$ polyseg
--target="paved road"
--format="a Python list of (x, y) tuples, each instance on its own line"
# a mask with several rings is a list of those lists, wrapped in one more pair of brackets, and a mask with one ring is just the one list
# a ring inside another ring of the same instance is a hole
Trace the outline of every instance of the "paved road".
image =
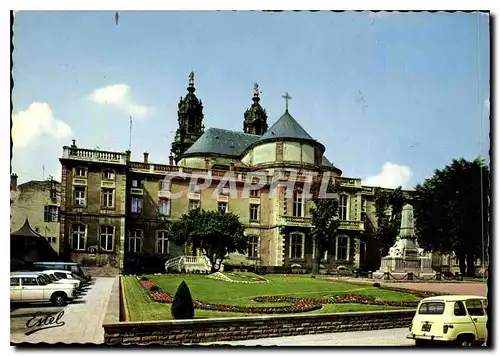
[[(101, 278), (97, 277), (93, 285), (83, 293), (81, 297), (64, 307), (55, 307), (41, 304), (25, 305), (11, 309), (11, 342), (16, 343), (20, 342), (37, 343), (41, 342), (52, 343), (62, 342), (63, 343), (102, 343), (104, 339), (104, 332), (102, 325), (106, 310), (111, 289), (114, 282), (115, 278)], [(26, 323), (33, 318), (33, 313), (40, 312), (44, 315), (50, 314), (54, 316), (61, 311), (65, 311), (59, 322), (64, 322), (63, 326), (41, 330), (29, 335), (24, 335), (27, 330)]]
[(273, 338), (264, 338), (260, 339), (212, 343), (217, 344), (253, 346), (379, 346), (383, 347), (392, 346), (414, 346), (414, 341), (404, 338), (408, 332), (408, 328), (399, 328), (397, 329), (392, 329), (369, 331), (346, 332), (338, 333), (333, 333), (310, 335), (304, 335)]

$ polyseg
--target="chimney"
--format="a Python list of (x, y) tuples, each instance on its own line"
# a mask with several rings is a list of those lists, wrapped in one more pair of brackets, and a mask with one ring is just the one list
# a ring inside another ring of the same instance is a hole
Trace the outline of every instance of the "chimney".
[(170, 154), (169, 157), (169, 165), (174, 165), (174, 158), (172, 154)]
[(128, 150), (124, 152), (126, 153), (126, 159), (127, 163), (130, 162), (131, 156), (131, 152), (132, 151)]
[(13, 173), (15, 174), (11, 174), (10, 189), (10, 190), (15, 191), (17, 190), (17, 182), (18, 178), (17, 174)]
[(144, 152), (144, 163), (148, 163), (149, 154), (148, 152)]

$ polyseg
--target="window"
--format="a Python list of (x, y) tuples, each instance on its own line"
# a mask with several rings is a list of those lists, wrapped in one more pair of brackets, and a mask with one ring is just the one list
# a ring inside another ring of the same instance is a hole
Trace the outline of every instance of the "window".
[(115, 179), (115, 174), (114, 172), (110, 170), (105, 170), (107, 171), (103, 171), (102, 176), (102, 180), (114, 181)]
[(74, 204), (77, 206), (85, 206), (85, 187), (74, 187), (74, 195), (75, 199)]
[(80, 168), (75, 168), (75, 177), (78, 177), (83, 178), (87, 177), (87, 170), (86, 168), (78, 167)]
[(141, 213), (142, 211), (142, 206), (143, 201), (141, 196), (132, 196), (131, 201), (131, 211), (134, 213)]
[(167, 199), (161, 199), (158, 204), (159, 214), (163, 216), (167, 216), (170, 215), (170, 201)]
[(47, 275), (43, 274), (40, 274), (36, 279), (36, 283), (37, 281), (38, 285), (44, 285), (51, 284), (52, 282), (52, 281)]
[(259, 197), (260, 195), (259, 193), (261, 192), (257, 189), (253, 189), (251, 190), (250, 191), (250, 197)]
[(249, 209), (250, 221), (259, 221), (260, 219), (259, 213), (260, 207), (258, 204), (250, 204)]
[(60, 279), (67, 279), (67, 275), (65, 273), (59, 272), (55, 272), (54, 274)]
[(10, 286), (19, 286), (20, 284), (20, 278), (10, 278)]
[(48, 236), (47, 239), (48, 242), (51, 243), (55, 243), (57, 242), (57, 238), (55, 237)]
[(115, 228), (114, 226), (101, 226), (100, 231), (100, 246), (103, 250), (108, 251), (113, 251), (114, 234)]
[(296, 217), (303, 217), (303, 198), (302, 191), (295, 191), (294, 193), (293, 206), (293, 216)]
[(114, 206), (114, 189), (107, 188), (103, 188), (101, 192), (101, 197), (102, 207), (107, 208), (113, 208)]
[(159, 182), (159, 190), (162, 191), (170, 191), (170, 185), (171, 181), (167, 180), (163, 180)]
[(365, 241), (361, 241), (360, 244), (360, 260), (362, 261), (366, 261), (367, 257), (367, 243)]
[(156, 253), (159, 254), (168, 254), (169, 252), (169, 243), (167, 233), (166, 231), (158, 231), (157, 233), (156, 248)]
[(483, 306), (480, 300), (474, 299), (472, 300), (467, 300), (466, 303), (466, 307), (470, 316), (482, 316), (484, 315), (484, 311)]
[(131, 231), (129, 242), (129, 252), (134, 252), (136, 253), (141, 252), (142, 246), (142, 234), (143, 234), (142, 230), (138, 230), (136, 229)]
[(421, 304), (421, 305), (418, 312), (420, 314), (435, 315), (439, 315), (443, 314), (445, 306), (445, 302), (428, 302)]
[(134, 180), (132, 180), (132, 187), (134, 188), (138, 188), (140, 185), (140, 181), (136, 179)]
[(348, 217), (348, 196), (346, 195), (340, 195), (339, 200), (339, 219), (342, 220), (349, 220)]
[(85, 248), (86, 226), (82, 224), (73, 224), (72, 227), (71, 244), (71, 248), (74, 250), (84, 250)]
[(292, 233), (290, 236), (290, 258), (293, 259), (299, 259), (304, 258), (304, 251), (303, 247), (304, 241), (304, 235), (299, 233)]
[(21, 278), (22, 284), (24, 286), (38, 286), (38, 283), (36, 278), (30, 277), (23, 277), (25, 278)]
[(226, 202), (219, 201), (217, 204), (219, 212), (226, 213), (227, 213), (228, 209), (228, 203)]
[(361, 208), (361, 212), (366, 213), (367, 206), (367, 202), (365, 198), (362, 198)]
[(259, 237), (257, 236), (251, 236), (249, 237), (248, 238), (248, 257), (253, 258), (257, 258), (258, 256), (258, 247)]
[(199, 209), (201, 205), (200, 202), (200, 200), (189, 200), (189, 210), (192, 210)]
[(336, 259), (339, 260), (347, 260), (348, 256), (348, 251), (347, 247), (348, 237), (346, 236), (338, 236), (337, 239), (337, 254)]
[(56, 189), (52, 188), (54, 189), (50, 189), (50, 199), (52, 200), (56, 200), (57, 196), (57, 192)]
[(44, 208), (44, 222), (58, 222), (59, 220), (59, 207), (54, 205), (46, 205)]
[(466, 316), (467, 314), (467, 312), (463, 303), (464, 302), (459, 301), (454, 303), (454, 315), (457, 316)]

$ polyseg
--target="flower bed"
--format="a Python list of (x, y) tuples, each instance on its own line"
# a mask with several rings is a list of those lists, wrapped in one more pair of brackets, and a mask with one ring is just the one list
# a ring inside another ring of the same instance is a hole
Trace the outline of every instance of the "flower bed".
[(253, 276), (246, 275), (243, 273), (231, 272), (227, 274), (219, 272), (214, 273), (209, 275), (208, 278), (219, 280), (226, 282), (233, 283), (270, 283), (267, 279), (257, 275)]
[(149, 281), (141, 281), (140, 283), (142, 287), (148, 290), (149, 290), (154, 286), (156, 285), (153, 282)]
[[(272, 307), (250, 307), (209, 303), (197, 300), (193, 300), (194, 308), (199, 309), (226, 312), (232, 312), (252, 314), (282, 314), (301, 313), (321, 309), (323, 304), (333, 304), (350, 303), (386, 306), (417, 307), (418, 301), (384, 301), (368, 295), (363, 295), (343, 293), (339, 293), (329, 298), (303, 298), (284, 296), (263, 296), (253, 298), (253, 301), (264, 303), (274, 302), (289, 303), (292, 305)], [(160, 289), (153, 281), (147, 280), (140, 280), (141, 286), (149, 291), (149, 297), (153, 302), (164, 303), (172, 303), (174, 299), (169, 293)], [(435, 295), (435, 293), (418, 291), (412, 291), (400, 288), (389, 287), (387, 289), (423, 296)], [(227, 281), (228, 277), (219, 272), (212, 275), (212, 278)]]
[(160, 291), (158, 292), (150, 292), (149, 295), (151, 299), (155, 302), (164, 303), (171, 303), (173, 302), (173, 298), (166, 292), (164, 291)]

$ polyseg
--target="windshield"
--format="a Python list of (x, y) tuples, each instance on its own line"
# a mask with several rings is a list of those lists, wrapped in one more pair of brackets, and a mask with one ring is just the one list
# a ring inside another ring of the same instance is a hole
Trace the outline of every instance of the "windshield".
[(53, 280), (57, 281), (61, 279), (61, 278), (54, 273), (53, 273), (49, 275)]
[(427, 303), (422, 303), (419, 309), (419, 314), (434, 315), (438, 315), (443, 314), (445, 306), (445, 302), (425, 302)]
[(41, 285), (46, 285), (50, 283), (50, 282), (51, 281), (47, 282), (46, 276), (42, 275), (41, 275), (37, 277), (38, 284)]

